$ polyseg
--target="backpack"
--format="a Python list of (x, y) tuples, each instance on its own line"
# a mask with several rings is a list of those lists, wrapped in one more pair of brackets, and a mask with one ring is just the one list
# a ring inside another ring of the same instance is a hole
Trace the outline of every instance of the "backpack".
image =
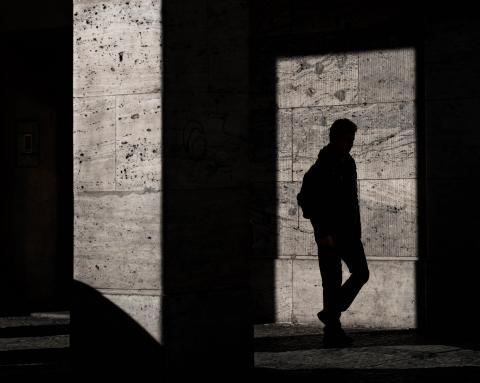
[(315, 188), (316, 182), (315, 178), (316, 174), (316, 161), (307, 171), (304, 175), (300, 191), (297, 195), (297, 202), (301, 209), (304, 218), (310, 219), (314, 213), (315, 207), (318, 203), (316, 200), (316, 186)]

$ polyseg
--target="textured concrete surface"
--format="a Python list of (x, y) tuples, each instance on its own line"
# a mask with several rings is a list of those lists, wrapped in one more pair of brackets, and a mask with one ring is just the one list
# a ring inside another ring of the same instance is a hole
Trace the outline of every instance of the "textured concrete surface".
[(141, 325), (151, 336), (159, 342), (161, 342), (161, 297), (158, 291), (152, 291), (148, 292), (144, 291), (131, 291), (129, 296), (127, 295), (128, 291), (122, 290), (116, 291), (101, 290), (104, 296), (131, 316), (131, 318)]
[(351, 153), (357, 164), (358, 179), (387, 178), (407, 178), (415, 177), (416, 166), (415, 121), (415, 107), (413, 102), (393, 102), (391, 103), (377, 103), (307, 108), (298, 108), (293, 110), (293, 133), (292, 140), (294, 181), (301, 181), (304, 173), (317, 158), (319, 150), (329, 142), (329, 128), (336, 119), (343, 118), (349, 118), (357, 124), (358, 130)]
[(277, 121), (276, 125), (277, 129), (277, 162), (278, 166), (277, 181), (293, 181), (293, 170), (292, 145), (293, 141), (292, 137), (293, 131), (293, 111), (290, 109), (279, 109), (277, 113)]
[(73, 103), (74, 107), (74, 130), (73, 134), (74, 150), (74, 187), (76, 191), (90, 191), (113, 190), (115, 185), (115, 97), (95, 97), (93, 98), (76, 98)]
[(102, 291), (105, 295), (139, 322), (156, 338), (160, 338), (161, 237), (161, 187), (162, 181), (161, 146), (162, 113), (161, 104), (161, 0), (141, 0), (123, 1), (75, 0), (73, 6), (74, 52), (73, 62), (74, 126), (74, 253), (74, 278)]
[[(352, 305), (342, 316), (342, 322), (345, 326), (352, 327), (377, 328), (416, 328), (415, 273), (415, 263), (409, 260), (396, 261), (391, 259), (376, 260), (375, 258), (369, 258), (370, 279), (361, 291)], [(323, 308), (323, 299), (320, 273), (317, 258), (302, 257), (293, 260), (292, 289), (293, 303), (292, 322), (303, 323), (318, 323), (316, 313)], [(347, 279), (349, 275), (348, 269), (343, 264), (343, 281)]]
[[(316, 314), (322, 309), (323, 299), (320, 274), (317, 257), (309, 256), (297, 256), (277, 259), (255, 258), (250, 262), (251, 269), (252, 291), (255, 319), (257, 323), (262, 320), (266, 323), (289, 323), (312, 324), (319, 323)], [(350, 308), (342, 316), (342, 323), (351, 328), (416, 328), (417, 324), (416, 306), (416, 282), (417, 265), (415, 260), (410, 258), (380, 257), (369, 257), (368, 261), (370, 272), (370, 278)], [(349, 275), (348, 269), (343, 264), (343, 281), (347, 279)]]
[(416, 60), (415, 55), (415, 50), (412, 48), (397, 49), (386, 51), (379, 51), (361, 52), (359, 55), (359, 101), (367, 103), (380, 102), (406, 101), (415, 99), (415, 64)]
[[(328, 54), (315, 56), (281, 57), (276, 60), (278, 149), (277, 166), (276, 201), (267, 200), (272, 188), (267, 184), (254, 186), (253, 217), (255, 255), (260, 255), (262, 249), (268, 249), (267, 254), (292, 260), (292, 322), (311, 323), (316, 321), (315, 313), (321, 309), (321, 283), (316, 256), (317, 249), (310, 221), (303, 218), (296, 199), (304, 174), (315, 161), (320, 149), (329, 142), (329, 127), (338, 118), (351, 118), (359, 127), (351, 153), (357, 164), (359, 199), (361, 212), (362, 236), (366, 254), (371, 260), (372, 277), (358, 298), (360, 303), (353, 306), (344, 316), (349, 326), (361, 326), (395, 328), (399, 327), (410, 328), (416, 326), (415, 311), (415, 260), (417, 256), (417, 166), (415, 92), (415, 51), (411, 48)], [(281, 281), (282, 273), (275, 276), (275, 284), (290, 286), (286, 281)]]
[(366, 253), (370, 256), (394, 256), (417, 257), (417, 187), (415, 179), (393, 179), (391, 180), (363, 180), (359, 181), (360, 208), (362, 228), (362, 237)]
[(99, 194), (87, 193), (78, 193), (75, 200), (74, 259), (74, 277), (97, 288), (160, 289), (160, 225), (159, 221), (160, 207), (160, 193), (115, 192), (111, 193), (104, 192)]
[(116, 190), (126, 191), (131, 190), (143, 190), (158, 191), (161, 187), (161, 95), (157, 94), (150, 94), (119, 96), (116, 100), (117, 105), (116, 118)]
[(296, 196), (300, 190), (300, 183), (286, 182), (277, 183), (278, 198), (277, 203), (277, 226), (278, 224), (277, 231), (276, 240), (278, 244), (278, 253), (280, 256), (301, 254), (302, 244), (302, 239), (301, 234), (298, 229), (298, 217), (300, 213), (297, 203)]
[[(367, 256), (390, 256), (415, 257), (417, 245), (417, 222), (416, 211), (417, 207), (415, 179), (393, 179), (389, 180), (359, 180), (359, 195), (362, 229), (362, 238)], [(313, 234), (313, 228), (310, 221), (303, 218), (296, 200), (296, 194), (300, 191), (301, 182), (279, 182), (277, 188), (278, 193), (276, 222), (277, 232), (270, 230), (270, 238), (259, 238), (258, 241), (278, 241), (278, 252), (279, 256), (317, 255), (318, 251)], [(258, 195), (254, 201), (260, 212), (268, 215), (269, 205), (262, 205), (262, 201), (273, 205), (273, 201), (265, 201)], [(258, 222), (255, 228), (261, 230), (262, 223)], [(268, 193), (268, 185), (263, 189), (264, 193)], [(263, 226), (268, 226), (268, 222), (264, 222)], [(255, 246), (262, 246), (257, 241)], [(258, 187), (260, 194), (262, 189)], [(268, 232), (268, 228), (263, 230)]]
[(118, 0), (105, 2), (100, 0), (75, 0), (74, 5), (74, 97), (80, 97), (102, 95), (129, 94), (136, 93), (156, 93), (160, 91), (161, 85), (161, 51), (160, 0), (132, 0), (127, 2)]
[(282, 58), (277, 61), (277, 74), (278, 78), (277, 93), (277, 100), (279, 108), (300, 107), (324, 105), (352, 104), (358, 102), (358, 56), (353, 54), (335, 54), (317, 57), (313, 56), (290, 58)]

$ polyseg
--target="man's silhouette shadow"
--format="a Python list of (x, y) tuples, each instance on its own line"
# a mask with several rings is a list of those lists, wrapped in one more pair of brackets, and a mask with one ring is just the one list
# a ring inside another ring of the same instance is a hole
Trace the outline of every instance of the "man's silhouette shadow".
[[(330, 143), (320, 150), (316, 161), (304, 176), (301, 190), (297, 197), (305, 218), (309, 218), (313, 226), (315, 239), (318, 247), (318, 257), (323, 289), (323, 310), (316, 315), (324, 325), (324, 343), (326, 347), (348, 346), (354, 340), (343, 332), (340, 319), (342, 313), (349, 308), (362, 287), (369, 280), (369, 271), (361, 238), (361, 229), (358, 197), (356, 163), (349, 153), (353, 145), (357, 128), (353, 122), (347, 119), (339, 119), (333, 123), (330, 129)], [(342, 285), (342, 259), (352, 274)]]

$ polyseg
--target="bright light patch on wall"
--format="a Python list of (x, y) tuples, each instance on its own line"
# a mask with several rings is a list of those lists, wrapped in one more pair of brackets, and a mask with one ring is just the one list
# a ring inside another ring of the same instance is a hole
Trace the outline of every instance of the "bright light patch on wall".
[[(350, 325), (407, 328), (416, 326), (415, 288), (415, 261), (417, 257), (417, 213), (416, 126), (415, 51), (412, 47), (399, 49), (329, 54), (314, 56), (277, 58), (276, 66), (277, 86), (276, 90), (277, 112), (277, 178), (278, 256), (283, 259), (290, 259), (292, 263), (292, 314), (300, 322), (316, 322), (316, 312), (322, 308), (321, 282), (316, 255), (317, 249), (310, 221), (303, 218), (295, 200), (304, 174), (314, 162), (321, 148), (328, 143), (329, 128), (336, 119), (349, 118), (358, 125), (358, 131), (351, 153), (357, 164), (359, 195), (362, 220), (362, 239), (369, 262), (372, 277), (345, 317), (346, 323)], [(383, 310), (380, 316), (377, 310), (371, 310), (372, 305)], [(279, 276), (275, 283), (286, 285)]]

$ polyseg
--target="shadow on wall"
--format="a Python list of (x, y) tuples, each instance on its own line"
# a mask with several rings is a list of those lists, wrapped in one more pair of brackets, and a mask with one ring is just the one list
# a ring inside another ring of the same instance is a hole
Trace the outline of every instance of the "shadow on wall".
[[(12, 58), (2, 66), (2, 87), (0, 91), (2, 103), (0, 142), (0, 158), (5, 181), (0, 192), (0, 225), (2, 236), (2, 248), (0, 260), (0, 315), (22, 315), (33, 311), (66, 310), (70, 294), (68, 287), (72, 278), (73, 242), (73, 201), (71, 157), (73, 152), (72, 135), (72, 26), (54, 27), (40, 26), (27, 28), (23, 23), (33, 15), (41, 22), (45, 22), (44, 14), (34, 14), (31, 8), (34, 2), (28, 1), (29, 5), (6, 4), (1, 14), (8, 19), (11, 30), (2, 31), (2, 45), (6, 56)], [(32, 146), (29, 151), (19, 143), (30, 134)], [(15, 20), (20, 24), (15, 27)]]
[(480, 78), (478, 71), (480, 56), (477, 48), (480, 42), (480, 34), (477, 27), (477, 21), (468, 8), (458, 7), (438, 7), (425, 15), (424, 56), (424, 108), (423, 113), (425, 129), (425, 184), (423, 204), (426, 208), (422, 217), (425, 237), (425, 247), (422, 262), (424, 300), (419, 308), (423, 308), (423, 330), (453, 339), (459, 338), (480, 340), (480, 315), (476, 305), (480, 291), (478, 280), (480, 240), (478, 233), (480, 210), (478, 188), (480, 184), (480, 132), (478, 128), (478, 112), (480, 104)]
[(91, 377), (100, 375), (120, 377), (133, 374), (137, 377), (144, 376), (161, 376), (164, 369), (164, 353), (161, 345), (142, 328), (136, 321), (93, 288), (79, 281), (73, 281), (73, 306), (71, 312), (71, 325), (72, 329), (71, 342), (73, 372), (82, 376)]
[(163, 71), (162, 128), (162, 321), (163, 343), (167, 351), (169, 367), (187, 370), (197, 368), (210, 370), (227, 369), (236, 371), (250, 368), (253, 364), (251, 305), (248, 256), (251, 251), (248, 205), (249, 192), (248, 187), (248, 0), (197, 0), (177, 2), (162, 1), (162, 67)]

